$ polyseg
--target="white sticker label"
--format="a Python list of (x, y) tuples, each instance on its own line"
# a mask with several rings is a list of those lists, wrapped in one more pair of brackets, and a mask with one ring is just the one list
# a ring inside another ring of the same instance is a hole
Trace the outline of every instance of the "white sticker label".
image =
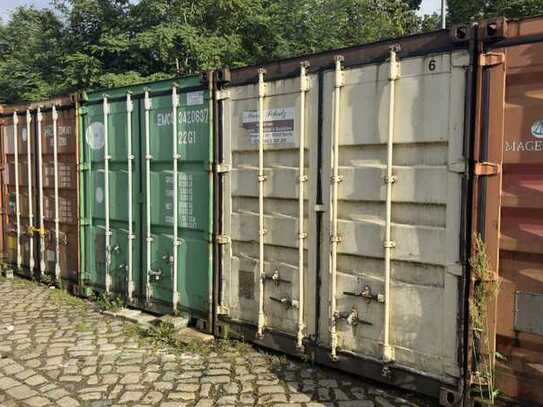
[(536, 120), (532, 125), (531, 130), (532, 136), (539, 139), (543, 138), (543, 120)]
[(199, 91), (195, 92), (191, 92), (187, 93), (187, 106), (202, 105), (204, 102), (204, 92), (202, 91)]
[[(264, 144), (294, 144), (294, 125), (295, 107), (286, 107), (280, 108), (268, 109), (264, 111)], [(245, 111), (242, 116), (242, 127), (248, 130), (250, 144), (258, 144), (259, 140), (259, 112), (255, 111)]]
[(47, 250), (46, 255), (47, 261), (50, 262), (54, 262), (55, 260), (55, 252), (51, 250)]
[(98, 204), (102, 204), (104, 199), (104, 192), (102, 188), (100, 187), (96, 187), (95, 194), (95, 199)]
[(104, 129), (104, 125), (100, 122), (92, 122), (87, 128), (85, 134), (85, 138), (87, 143), (91, 149), (95, 150), (99, 150), (103, 148), (105, 143)]
[(23, 128), (21, 133), (22, 139), (25, 143), (26, 142), (28, 137), (27, 136), (27, 129), (25, 128)]

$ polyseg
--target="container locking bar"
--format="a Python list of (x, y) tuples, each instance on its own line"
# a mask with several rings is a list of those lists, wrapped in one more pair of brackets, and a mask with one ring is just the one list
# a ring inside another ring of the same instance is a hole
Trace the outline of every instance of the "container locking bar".
[(310, 89), (310, 84), (306, 73), (309, 63), (303, 61), (300, 65), (300, 126), (299, 149), (299, 174), (298, 178), (299, 196), (298, 200), (299, 208), (298, 252), (299, 256), (298, 267), (298, 276), (299, 294), (297, 344), (298, 350), (303, 350), (303, 342), (305, 326), (304, 319), (304, 243), (307, 236), (304, 225), (304, 202), (305, 198), (304, 185), (308, 178), (305, 174), (305, 109), (306, 94)]
[(30, 255), (29, 264), (31, 274), (33, 274), (35, 265), (34, 252), (33, 232), (34, 228), (33, 198), (32, 191), (32, 163), (31, 156), (32, 158), (31, 145), (31, 128), (32, 116), (29, 109), (26, 112), (26, 121), (27, 143), (27, 174), (28, 196), (28, 201), (29, 223), (27, 234), (29, 237), (29, 257)]
[(40, 237), (40, 277), (43, 278), (45, 274), (45, 239), (47, 232), (44, 226), (44, 208), (43, 185), (43, 168), (42, 145), (42, 129), (43, 115), (39, 106), (37, 112), (37, 131), (38, 153), (38, 166), (39, 212), (39, 228), (37, 231)]
[(278, 270), (275, 270), (272, 275), (266, 274), (264, 275), (263, 279), (267, 280), (271, 280), (277, 287), (280, 283), (291, 284), (291, 281), (287, 280), (281, 278)]
[(258, 130), (259, 138), (258, 151), (259, 160), (258, 175), (259, 197), (259, 276), (258, 280), (259, 284), (259, 296), (258, 307), (257, 338), (262, 338), (265, 323), (264, 306), (264, 237), (265, 233), (264, 220), (264, 183), (266, 180), (264, 173), (264, 98), (266, 94), (266, 85), (264, 81), (265, 70), (261, 68), (258, 72), (258, 76), (259, 80), (258, 85)]
[(179, 103), (179, 99), (176, 86), (174, 85), (172, 89), (172, 131), (173, 157), (173, 250), (172, 273), (172, 307), (174, 312), (176, 311), (179, 301), (179, 293), (177, 288), (178, 282), (178, 253), (180, 242), (178, 238), (178, 201), (179, 197), (178, 172), (178, 163), (180, 159), (180, 155), (178, 153), (178, 120), (177, 115)]
[(287, 309), (293, 308), (295, 309), (299, 309), (300, 305), (298, 301), (290, 299), (285, 297), (279, 298), (271, 296), (270, 295), (269, 299), (275, 302), (277, 302), (281, 304), (286, 306)]
[(398, 180), (393, 174), (393, 150), (395, 126), (395, 109), (396, 83), (400, 76), (400, 65), (397, 56), (398, 47), (392, 47), (390, 50), (390, 58), (389, 63), (390, 67), (389, 78), (389, 100), (388, 123), (387, 156), (386, 177), (385, 175), (386, 193), (385, 232), (384, 246), (385, 278), (385, 294), (384, 327), (383, 360), (386, 364), (395, 360), (394, 349), (390, 344), (390, 312), (391, 294), (390, 290), (391, 282), (391, 251), (396, 245), (391, 238), (392, 206), (392, 186)]
[(134, 106), (132, 101), (131, 94), (127, 93), (126, 99), (127, 121), (127, 141), (128, 179), (128, 263), (126, 268), (128, 276), (127, 297), (129, 301), (133, 300), (134, 287), (133, 274), (133, 241), (135, 238), (133, 228), (133, 165), (134, 157), (132, 149), (132, 114)]
[(337, 320), (345, 320), (347, 324), (353, 326), (357, 326), (358, 324), (369, 325), (374, 325), (371, 322), (361, 319), (357, 310), (354, 306), (350, 311), (336, 312), (334, 315), (334, 319)]
[(385, 296), (382, 294), (374, 294), (371, 289), (367, 284), (360, 293), (352, 292), (343, 292), (344, 295), (349, 296), (360, 297), (364, 299), (367, 303), (371, 303), (369, 302), (374, 301), (381, 303), (385, 303)]
[(112, 281), (110, 268), (111, 264), (111, 237), (109, 205), (109, 162), (111, 158), (109, 155), (109, 140), (108, 121), (110, 110), (107, 97), (103, 97), (104, 142), (104, 195), (105, 217), (105, 250), (106, 254), (105, 275), (105, 289), (107, 294), (110, 294), (111, 282)]
[(150, 206), (151, 202), (150, 173), (150, 168), (152, 157), (150, 153), (150, 112), (152, 108), (152, 102), (149, 96), (149, 92), (145, 90), (144, 101), (144, 107), (145, 111), (144, 115), (145, 125), (145, 158), (146, 162), (145, 167), (145, 179), (146, 191), (145, 195), (146, 219), (146, 285), (145, 287), (146, 303), (149, 303), (151, 295), (150, 277), (152, 269), (151, 268), (151, 245), (153, 240), (151, 233), (151, 213)]
[(60, 236), (59, 213), (59, 187), (58, 158), (58, 113), (56, 108), (54, 105), (52, 108), (53, 131), (54, 173), (54, 184), (55, 220), (54, 218), (55, 226), (55, 280), (60, 286), (61, 282), (60, 257)]
[(342, 70), (343, 57), (339, 55), (335, 57), (335, 80), (334, 85), (333, 128), (332, 150), (331, 203), (331, 229), (330, 242), (331, 246), (330, 253), (330, 291), (329, 295), (330, 303), (330, 331), (331, 351), (330, 356), (333, 361), (337, 361), (338, 336), (336, 326), (336, 315), (337, 301), (336, 297), (337, 277), (337, 249), (338, 245), (341, 240), (338, 231), (338, 192), (339, 184), (342, 179), (339, 174), (339, 153), (341, 89), (344, 85), (344, 74)]
[(20, 205), (19, 200), (20, 194), (19, 187), (19, 168), (18, 145), (18, 117), (17, 112), (13, 112), (13, 140), (14, 144), (15, 166), (15, 176), (16, 194), (15, 198), (16, 204), (16, 251), (17, 258), (16, 262), (17, 266), (17, 269), (20, 270), (22, 261), (21, 244), (20, 216)]

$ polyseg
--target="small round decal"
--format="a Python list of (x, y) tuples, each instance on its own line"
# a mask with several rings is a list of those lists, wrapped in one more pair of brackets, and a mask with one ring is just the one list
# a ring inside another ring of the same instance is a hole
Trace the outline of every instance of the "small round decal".
[(104, 192), (102, 188), (101, 187), (97, 187), (95, 191), (95, 199), (98, 204), (102, 204), (104, 199)]
[(85, 138), (87, 143), (91, 149), (95, 150), (99, 150), (103, 148), (105, 143), (104, 140), (104, 125), (99, 122), (92, 122), (87, 128), (85, 134)]
[(534, 122), (531, 128), (531, 132), (533, 136), (540, 139), (543, 138), (543, 120), (538, 120)]

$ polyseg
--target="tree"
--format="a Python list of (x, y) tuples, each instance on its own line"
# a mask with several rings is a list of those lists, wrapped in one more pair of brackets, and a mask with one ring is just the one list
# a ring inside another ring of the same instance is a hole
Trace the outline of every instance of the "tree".
[(0, 26), (0, 43), (10, 44), (9, 48), (0, 62), (0, 98), (9, 103), (48, 98), (55, 95), (81, 89), (118, 86), (227, 66), (234, 67), (265, 62), (290, 56), (349, 46), (396, 36), (407, 35), (426, 27), (415, 11), (420, 5), (420, 0), (141, 0), (136, 3), (125, 0), (52, 0), (52, 10), (39, 10), (25, 7), (17, 9), (9, 22)]
[(543, 0), (449, 0), (449, 19), (451, 24), (475, 21), (482, 19), (503, 16), (510, 18), (517, 18), (536, 15), (543, 14)]

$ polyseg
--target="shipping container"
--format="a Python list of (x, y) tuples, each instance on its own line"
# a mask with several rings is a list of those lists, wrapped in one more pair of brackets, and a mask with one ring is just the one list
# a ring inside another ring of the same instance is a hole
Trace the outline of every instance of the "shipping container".
[(522, 405), (543, 405), (543, 399), (543, 210), (543, 40), (543, 17), (514, 21), (499, 19), (487, 21), (480, 25), (479, 34), (481, 41), (478, 73), (477, 112), (475, 145), (473, 227), (474, 234), (479, 236), (484, 244), (474, 250), (474, 257), (480, 259), (486, 254), (488, 262), (482, 261), (472, 270), (471, 313), (479, 317), (480, 321), (472, 321), (470, 363), (470, 380), (474, 397), (486, 398), (495, 390)]
[(196, 76), (103, 91), (90, 92), (84, 96), (81, 109), (81, 183), (82, 251), (84, 255), (82, 274), (86, 294), (110, 294), (125, 297), (129, 305), (158, 313), (186, 312), (203, 330), (210, 330), (212, 314), (213, 206), (213, 170), (212, 95), (209, 83)]
[(466, 244), (465, 215), (469, 200), (465, 185), (470, 130), (473, 71), (471, 28), (463, 27), (281, 61), (265, 65), (216, 72), (220, 88), (216, 93), (218, 140), (217, 242), (220, 248), (216, 283), (217, 335), (239, 335), (261, 345), (292, 354), (306, 355), (320, 363), (439, 398), (445, 406), (458, 402), (463, 391), (464, 363)]
[(7, 255), (6, 262), (20, 274), (53, 282), (70, 288), (78, 286), (78, 227), (77, 142), (75, 104), (71, 96), (33, 104), (17, 106), (5, 106), (1, 114), (2, 158), (3, 163), (2, 200), (5, 209), (3, 219), (4, 251)]

